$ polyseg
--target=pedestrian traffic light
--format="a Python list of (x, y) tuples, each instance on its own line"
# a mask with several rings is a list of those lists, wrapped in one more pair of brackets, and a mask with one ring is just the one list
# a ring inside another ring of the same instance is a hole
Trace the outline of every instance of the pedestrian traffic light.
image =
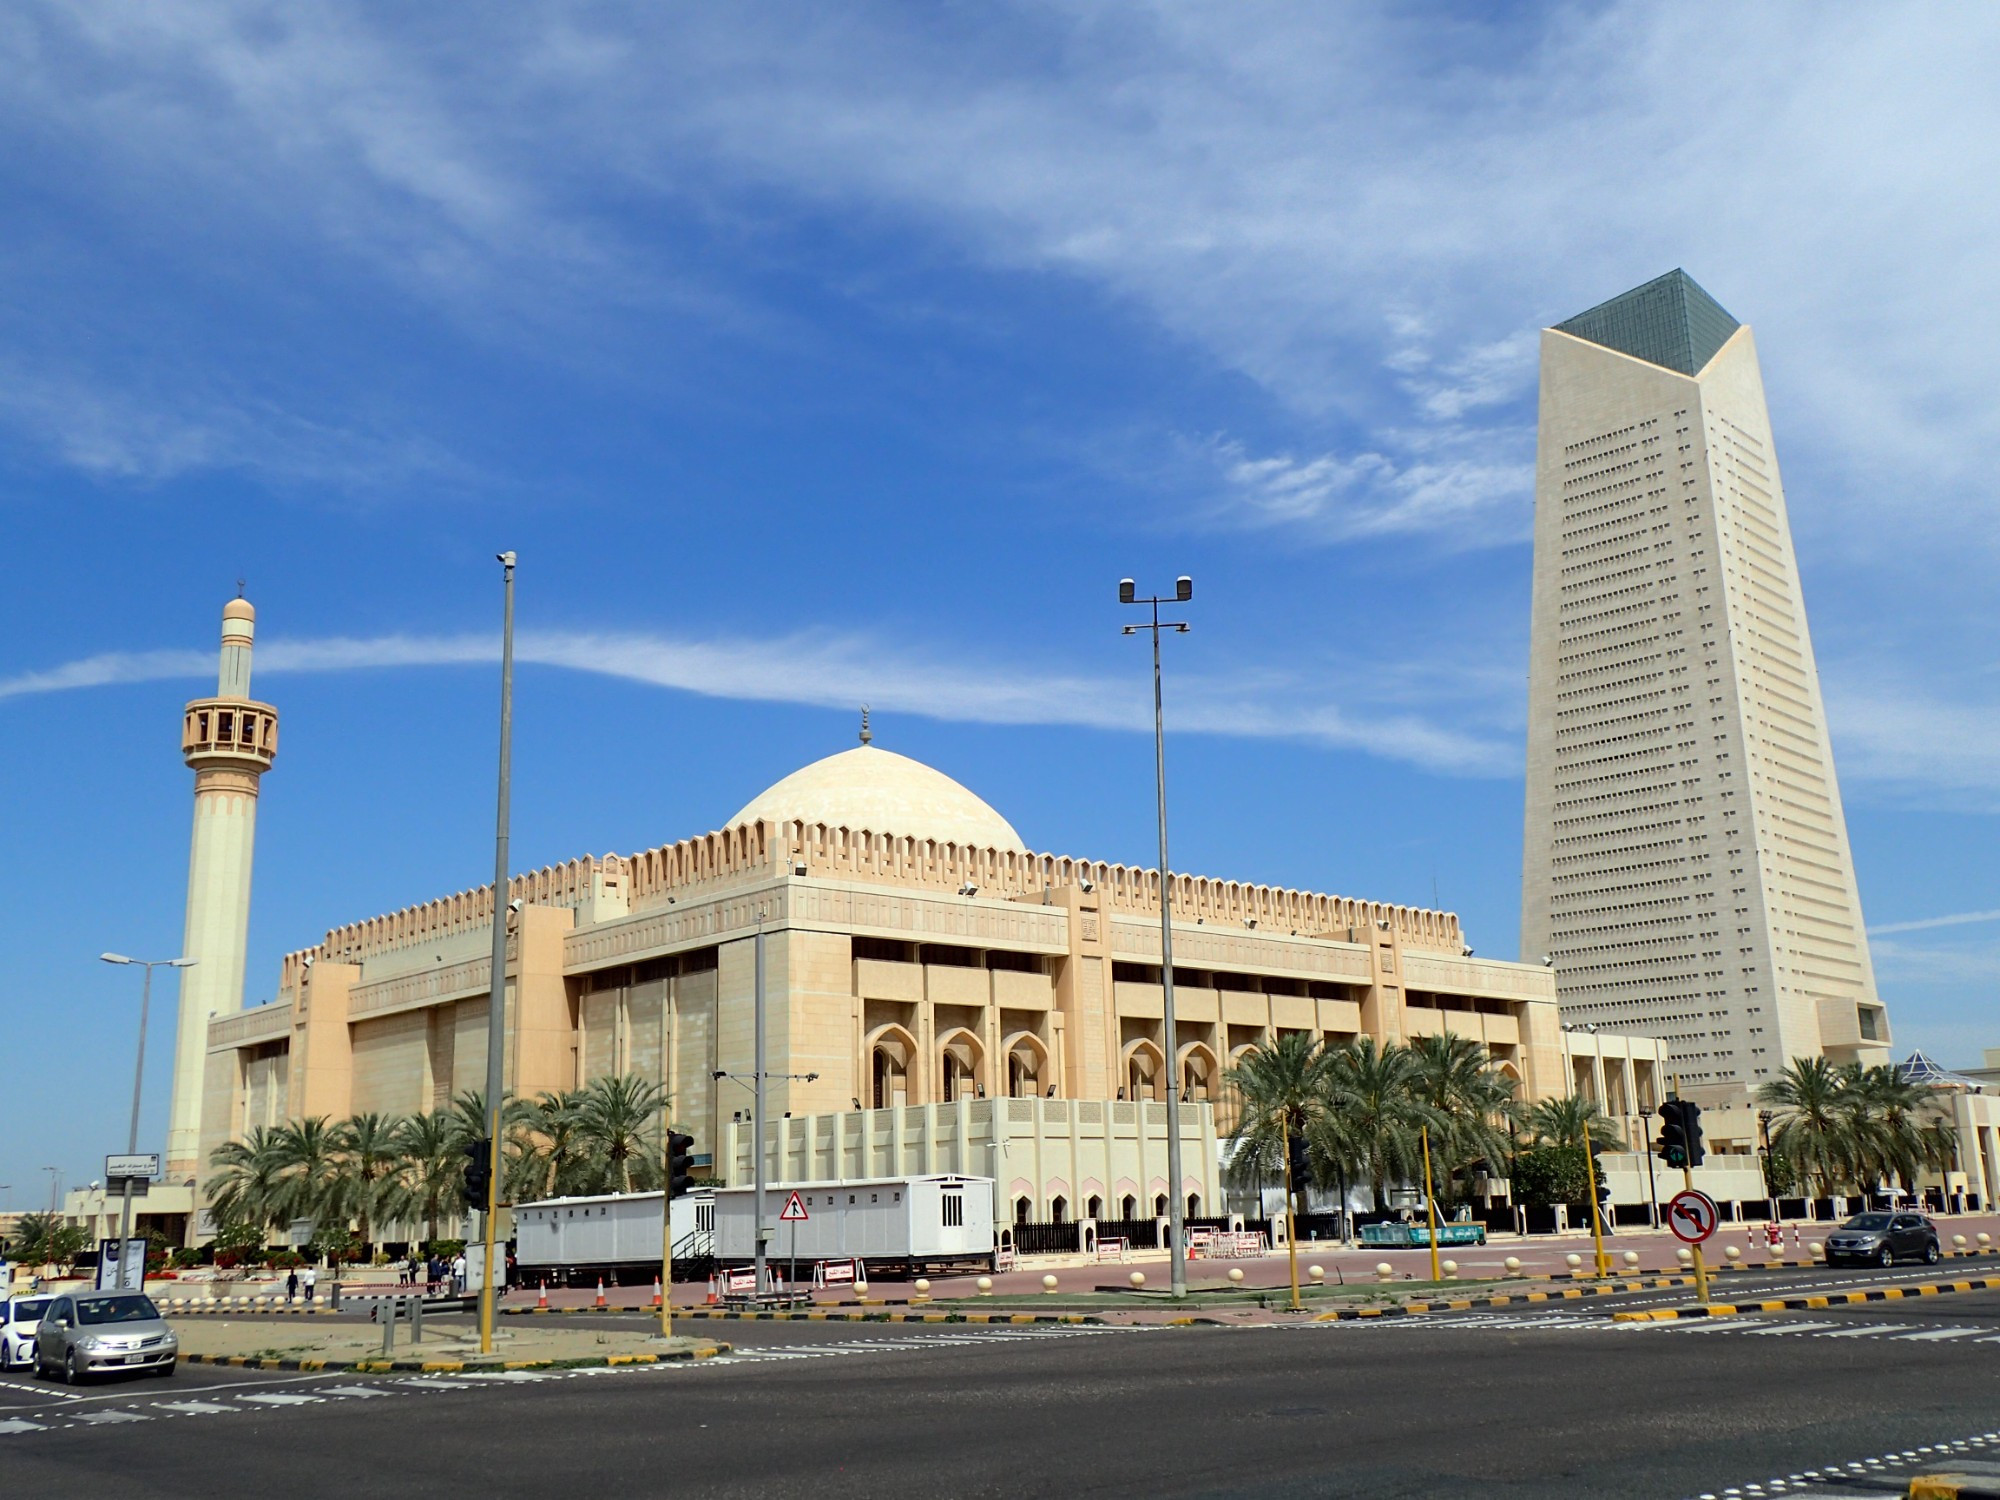
[(676, 1199), (692, 1189), (692, 1149), (694, 1142), (691, 1135), (669, 1131), (666, 1140), (666, 1189), (669, 1200)]
[(491, 1183), (490, 1167), (492, 1144), (491, 1139), (480, 1139), (466, 1144), (462, 1149), (466, 1160), (463, 1179), (466, 1201), (472, 1209), (484, 1211)]

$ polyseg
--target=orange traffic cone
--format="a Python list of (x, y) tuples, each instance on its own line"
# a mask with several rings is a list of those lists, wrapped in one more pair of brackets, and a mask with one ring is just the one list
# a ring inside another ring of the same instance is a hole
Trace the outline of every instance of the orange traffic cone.
[(597, 1285), (595, 1307), (601, 1309), (607, 1307), (604, 1285), (600, 1277)]
[(708, 1286), (706, 1300), (707, 1305), (714, 1306), (719, 1304), (717, 1277), (712, 1274), (708, 1281)]
[(653, 1286), (652, 1306), (657, 1309), (661, 1306), (662, 1297), (661, 1284), (658, 1278), (655, 1278)]
[(538, 1310), (547, 1310), (548, 1304), (546, 1280), (544, 1279), (539, 1286), (537, 1305)]

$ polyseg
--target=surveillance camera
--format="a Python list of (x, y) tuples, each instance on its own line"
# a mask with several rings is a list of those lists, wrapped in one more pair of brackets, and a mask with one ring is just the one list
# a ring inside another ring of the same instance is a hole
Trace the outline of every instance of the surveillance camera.
[(1550, 968), (1554, 967), (1554, 960), (1551, 955), (1543, 954), (1540, 960), (1542, 966)]
[(1095, 882), (1087, 878), (1083, 878), (1079, 880), (1079, 888), (1083, 893), (1088, 894), (1094, 892), (1095, 888)]
[(523, 908), (525, 903), (522, 899), (516, 898), (508, 902), (508, 910), (512, 912), (519, 913)]

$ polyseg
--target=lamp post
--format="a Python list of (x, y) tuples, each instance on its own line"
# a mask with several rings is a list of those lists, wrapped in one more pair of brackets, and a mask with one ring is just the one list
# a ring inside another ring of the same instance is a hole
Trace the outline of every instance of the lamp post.
[[(1190, 627), (1184, 622), (1161, 622), (1159, 607), (1165, 596), (1138, 597), (1134, 580), (1120, 580), (1119, 599), (1122, 604), (1147, 606), (1152, 613), (1149, 626), (1126, 625), (1121, 632), (1128, 636), (1149, 629), (1152, 641), (1156, 752), (1156, 793), (1159, 854), (1162, 957), (1163, 1024), (1168, 1075), (1167, 1098), (1168, 1197), (1170, 1248), (1170, 1294), (1177, 1299), (1186, 1295), (1187, 1281), (1182, 1190), (1183, 1177), (1179, 1106), (1181, 1092), (1173, 982), (1171, 891), (1165, 785), (1163, 711), (1160, 633), (1163, 628), (1186, 634)], [(1170, 602), (1183, 603), (1192, 599), (1192, 578), (1180, 576)]]
[(1770, 1109), (1760, 1109), (1757, 1114), (1760, 1131), (1760, 1139), (1763, 1158), (1763, 1174), (1772, 1218), (1776, 1219), (1776, 1192), (1773, 1180), (1771, 1152), (1770, 1126), (1775, 1114)]
[[(128, 1155), (137, 1153), (139, 1120), (152, 971), (158, 967), (188, 968), (198, 961), (185, 956), (164, 960), (142, 960), (107, 952), (100, 955), (101, 961), (120, 966), (136, 965), (143, 967), (142, 1000), (127, 1151)], [(130, 1236), (133, 1192), (131, 1175), (124, 1178), (118, 1247), (120, 1258), (119, 1281), (124, 1282), (125, 1271), (122, 1259)], [(143, 1288), (143, 1258), (140, 1281)]]
[(1644, 1138), (1642, 1144), (1646, 1160), (1649, 1192), (1649, 1223), (1656, 1232), (1659, 1226), (1657, 1195), (1654, 1173), (1654, 1151), (1650, 1128), (1650, 1120), (1654, 1112), (1651, 1105), (1642, 1103), (1639, 1110)]
[[(1600, 1279), (1609, 1273), (1609, 1263), (1603, 1244), (1602, 1215), (1597, 1189), (1596, 1168), (1588, 1115), (1579, 1109), (1591, 1218), (1595, 1272)], [(1576, 1088), (1573, 1063), (1570, 1057), (1567, 1036), (1571, 1031), (1580, 1029), (1593, 1034), (1599, 1029), (1597, 1023), (1561, 1023), (1565, 1037), (1565, 1059), (1569, 1078), (1571, 1097), (1581, 1105), (1584, 1101)]]
[(60, 1168), (53, 1166), (45, 1166), (41, 1169), (50, 1174), (51, 1182), (50, 1213), (55, 1214), (59, 1208), (60, 1176)]
[(505, 1042), (505, 1006), (510, 818), (515, 551), (505, 551), (495, 555), (503, 570), (503, 642), (499, 755), (493, 895), (486, 1080), (487, 1183), (483, 1213), (483, 1256), (480, 1297), (480, 1352), (492, 1353), (495, 1306), (494, 1268), (502, 1154), (501, 1145)]

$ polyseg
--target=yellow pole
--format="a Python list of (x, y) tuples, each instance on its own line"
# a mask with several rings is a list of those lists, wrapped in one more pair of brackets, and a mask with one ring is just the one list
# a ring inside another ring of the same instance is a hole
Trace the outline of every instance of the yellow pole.
[[(671, 1200), (671, 1170), (666, 1167), (663, 1155), (662, 1212), (663, 1222), (661, 1280), (661, 1337), (672, 1337), (671, 1302), (672, 1275)], [(671, 1131), (663, 1135), (663, 1147), (671, 1142)]]
[[(1691, 1245), (1692, 1263), (1696, 1279), (1698, 1300), (1703, 1305), (1707, 1305), (1711, 1299), (1708, 1279), (1700, 1242)], [(1691, 1167), (1683, 1167), (1684, 1185), (1688, 1190), (1693, 1191)]]
[(1285, 1153), (1285, 1187), (1287, 1236), (1290, 1283), (1290, 1311), (1302, 1311), (1299, 1286), (1296, 1247), (1296, 1225), (1290, 1157), (1290, 1135), (1288, 1126)]
[(1431, 1165), (1428, 1147), (1427, 1125), (1420, 1127), (1420, 1138), (1424, 1161), (1425, 1190), (1428, 1216), (1431, 1278), (1434, 1283), (1441, 1283), (1442, 1277), (1439, 1254), (1436, 1214)]
[(1603, 1241), (1600, 1205), (1595, 1176), (1594, 1159), (1588, 1129), (1586, 1128), (1583, 1148), (1585, 1152), (1588, 1190), (1589, 1190), (1594, 1250), (1595, 1274), (1600, 1278), (1608, 1275), (1608, 1264)]

